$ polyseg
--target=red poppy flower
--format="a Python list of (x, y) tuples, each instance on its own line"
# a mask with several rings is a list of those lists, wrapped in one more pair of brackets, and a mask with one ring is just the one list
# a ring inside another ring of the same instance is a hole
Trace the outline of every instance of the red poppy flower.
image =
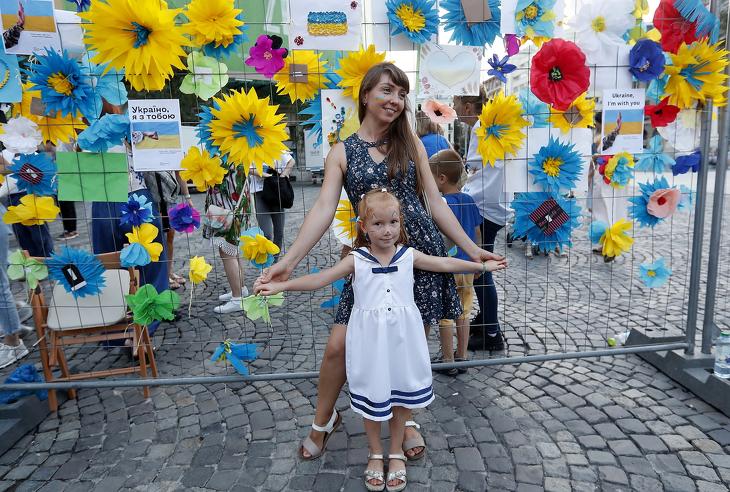
[(674, 6), (675, 0), (661, 0), (659, 5), (656, 10), (653, 19), (653, 25), (661, 34), (661, 45), (663, 50), (672, 53), (676, 53), (683, 42), (688, 45), (697, 40), (696, 33), (697, 24), (686, 19), (682, 15)]
[(541, 100), (561, 111), (566, 111), (575, 99), (589, 88), (590, 72), (586, 64), (585, 55), (575, 43), (561, 39), (555, 38), (545, 43), (533, 58), (530, 80), (530, 85), (533, 93)]
[(664, 127), (673, 122), (676, 118), (680, 110), (679, 107), (668, 104), (669, 97), (665, 97), (658, 105), (649, 105), (645, 106), (645, 114), (650, 117), (652, 126), (656, 128), (660, 127)]

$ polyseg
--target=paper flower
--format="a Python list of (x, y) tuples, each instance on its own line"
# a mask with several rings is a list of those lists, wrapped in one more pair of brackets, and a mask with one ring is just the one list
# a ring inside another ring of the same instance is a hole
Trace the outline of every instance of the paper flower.
[(263, 165), (273, 162), (287, 149), (283, 142), (287, 138), (285, 114), (277, 112), (279, 105), (271, 105), (268, 97), (259, 99), (253, 87), (248, 92), (235, 91), (213, 100), (219, 105), (211, 109), (212, 118), (209, 125), (211, 142), (227, 159), (228, 164), (243, 166), (247, 175), (251, 165), (255, 165), (260, 175), (263, 174)]
[(657, 128), (664, 127), (673, 122), (676, 118), (680, 110), (679, 107), (669, 104), (669, 98), (667, 96), (656, 105), (645, 105), (645, 114), (649, 116), (653, 127)]
[(80, 148), (86, 151), (99, 153), (108, 151), (110, 147), (121, 145), (130, 132), (130, 123), (127, 114), (106, 114), (96, 120), (87, 128), (78, 135), (78, 144)]
[(8, 278), (15, 281), (24, 280), (27, 282), (29, 289), (35, 290), (38, 285), (39, 281), (48, 277), (48, 268), (45, 264), (33, 258), (28, 257), (20, 250), (15, 250), (8, 258), (9, 265), (7, 271)]
[(646, 90), (646, 99), (653, 103), (658, 104), (665, 97), (664, 94), (665, 90), (669, 77), (664, 73), (657, 78), (652, 80), (649, 84)]
[(653, 262), (646, 262), (639, 265), (639, 276), (647, 288), (658, 288), (665, 285), (671, 275), (671, 270), (666, 267), (664, 258), (659, 258)]
[(54, 252), (46, 261), (51, 279), (60, 283), (66, 291), (76, 298), (99, 294), (105, 285), (104, 273), (105, 269), (101, 261), (92, 254), (83, 250), (64, 246), (58, 253)]
[(223, 182), (226, 172), (222, 166), (220, 157), (211, 157), (207, 150), (201, 151), (195, 146), (189, 148), (187, 155), (181, 162), (181, 169), (180, 174), (183, 179), (188, 180), (192, 180), (197, 190), (204, 191)]
[(682, 44), (676, 54), (669, 54), (672, 64), (665, 67), (665, 72), (670, 76), (664, 91), (669, 96), (669, 103), (677, 106), (682, 109), (694, 107), (695, 102), (704, 103), (705, 99), (713, 99), (715, 105), (722, 106), (726, 103), (725, 94), (728, 89), (726, 83), (727, 77), (725, 70), (728, 64), (728, 51), (721, 48), (720, 43), (711, 46), (708, 41), (698, 41), (690, 45)]
[(257, 39), (253, 46), (249, 50), (249, 57), (245, 60), (245, 64), (254, 68), (256, 72), (261, 74), (270, 79), (280, 70), (285, 66), (284, 59), (288, 53), (287, 48), (281, 48), (283, 41), (281, 37), (262, 34)]
[(14, 154), (22, 153), (23, 154), (29, 154), (36, 151), (42, 140), (42, 136), (37, 124), (33, 121), (22, 116), (10, 119), (2, 127), (2, 133), (0, 133), (0, 141), (4, 145), (5, 149)]
[(676, 163), (672, 167), (672, 174), (675, 176), (689, 172), (699, 172), (701, 161), (701, 153), (699, 149), (690, 154), (676, 157)]
[(152, 202), (148, 200), (145, 195), (132, 194), (127, 203), (122, 204), (120, 208), (121, 213), (120, 220), (120, 224), (124, 226), (129, 226), (138, 227), (144, 223), (151, 222), (154, 218), (152, 206)]
[(639, 155), (635, 166), (635, 170), (640, 171), (650, 171), (656, 173), (661, 173), (672, 166), (675, 162), (673, 158), (663, 153), (663, 138), (659, 135), (655, 135), (650, 140), (647, 148), (643, 153)]
[(699, 143), (701, 121), (702, 111), (695, 109), (688, 109), (686, 110), (680, 110), (673, 121), (662, 127), (658, 127), (657, 131), (673, 149), (679, 152), (690, 152), (694, 150), (698, 147)]
[(168, 210), (170, 226), (176, 231), (179, 232), (190, 233), (200, 227), (200, 221), (201, 219), (200, 212), (186, 203), (180, 203)]
[(590, 71), (585, 63), (585, 56), (575, 43), (557, 38), (545, 43), (535, 55), (532, 61), (532, 69), (530, 75), (530, 87), (533, 93), (541, 100), (562, 111), (567, 110), (571, 104), (578, 96), (587, 91), (589, 85)]
[(661, 43), (663, 50), (672, 53), (676, 53), (682, 43), (689, 44), (699, 39), (709, 37), (711, 42), (716, 42), (719, 31), (719, 20), (707, 10), (705, 6), (698, 0), (684, 0), (680, 1), (670, 0), (661, 0), (655, 11), (653, 19), (653, 25), (661, 34)]
[(681, 199), (681, 193), (679, 189), (670, 187), (668, 182), (664, 177), (660, 177), (653, 182), (639, 183), (641, 194), (628, 199), (631, 204), (628, 209), (630, 217), (637, 221), (641, 227), (653, 227), (674, 213)]
[(548, 121), (550, 113), (550, 109), (548, 105), (537, 98), (530, 90), (531, 89), (525, 87), (520, 90), (519, 95), (519, 100), (523, 109), (523, 115), (532, 128), (541, 128), (548, 127)]
[(123, 247), (120, 253), (120, 262), (121, 266), (126, 268), (133, 267), (138, 267), (145, 266), (151, 263), (152, 259), (149, 253), (145, 247), (139, 243), (134, 243), (128, 244)]
[(602, 247), (603, 256), (608, 257), (617, 257), (625, 252), (629, 251), (634, 241), (627, 233), (632, 227), (632, 223), (624, 219), (620, 219), (610, 227), (605, 230), (599, 241)]
[(589, 232), (589, 236), (592, 244), (600, 244), (601, 238), (608, 228), (608, 224), (603, 221), (599, 220), (594, 220), (590, 225)]
[(49, 141), (56, 145), (60, 142), (69, 143), (73, 141), (76, 137), (76, 130), (81, 130), (87, 126), (82, 119), (80, 115), (74, 116), (69, 115), (63, 116), (56, 112), (47, 113), (43, 116), (36, 114), (37, 101), (41, 101), (41, 95), (40, 91), (30, 89), (31, 85), (29, 82), (22, 85), (22, 99), (20, 104), (13, 104), (12, 113), (14, 117), (23, 116), (36, 123), (41, 131), (43, 141)]
[(629, 70), (635, 78), (641, 82), (648, 82), (658, 77), (664, 72), (665, 62), (665, 57), (661, 47), (658, 43), (649, 39), (640, 39), (632, 48), (629, 54)]
[(501, 19), (500, 4), (500, 0), (488, 0), (488, 7), (491, 15), (490, 19), (484, 22), (468, 23), (466, 17), (461, 0), (443, 0), (439, 2), (439, 7), (444, 13), (441, 20), (441, 27), (447, 32), (452, 31), (450, 40), (456, 44), (482, 47), (486, 45), (492, 45), (495, 39), (500, 33), (500, 25)]
[(82, 67), (76, 59), (70, 57), (66, 51), (60, 53), (52, 49), (46, 48), (46, 54), (36, 53), (35, 58), (36, 62), (30, 67), (28, 80), (31, 84), (31, 90), (39, 90), (46, 113), (57, 113), (63, 116), (76, 116), (80, 114), (88, 118), (96, 118), (101, 111), (101, 107), (96, 107), (95, 102), (94, 90), (88, 77), (82, 71)]
[(321, 97), (321, 92), (318, 92), (314, 99), (303, 109), (299, 111), (298, 115), (303, 116), (308, 116), (308, 119), (301, 124), (305, 127), (310, 127), (308, 131), (308, 135), (315, 138), (314, 148), (318, 148), (322, 143), (322, 120)]
[(112, 68), (125, 70), (125, 77), (134, 89), (154, 91), (163, 89), (167, 80), (171, 78), (175, 69), (185, 69), (182, 59), (187, 55), (182, 47), (188, 44), (182, 27), (176, 25), (175, 18), (181, 11), (180, 9), (169, 9), (166, 2), (150, 2), (143, 0), (95, 0), (88, 11), (78, 14), (84, 20), (85, 42), (89, 50), (97, 53), (90, 59), (96, 63), (107, 63)]
[(515, 237), (525, 237), (534, 245), (544, 252), (552, 251), (556, 248), (568, 247), (572, 246), (571, 235), (573, 230), (579, 226), (581, 208), (575, 199), (566, 199), (556, 193), (538, 192), (527, 192), (516, 195), (511, 205), (515, 213), (514, 233)]
[(456, 120), (457, 116), (454, 109), (446, 103), (442, 103), (433, 99), (428, 99), (423, 105), (423, 111), (433, 123), (440, 124), (451, 124)]
[(135, 294), (129, 294), (125, 296), (128, 306), (132, 310), (134, 323), (145, 326), (150, 324), (154, 321), (173, 320), (175, 316), (174, 311), (179, 307), (179, 295), (171, 290), (165, 290), (159, 293), (152, 284), (145, 284), (139, 288)]
[(483, 166), (489, 163), (492, 167), (497, 159), (504, 159), (506, 154), (513, 154), (521, 148), (525, 134), (522, 129), (530, 124), (522, 116), (522, 109), (515, 95), (506, 96), (499, 91), (494, 97), (483, 106), (479, 120), (481, 125), (476, 129), (476, 134), (479, 140), (477, 149), (483, 160)]
[(246, 27), (243, 21), (242, 10), (234, 8), (234, 3), (229, 0), (191, 0), (184, 13), (190, 21), (184, 26), (187, 34), (191, 36), (193, 46), (203, 48), (206, 55), (220, 59), (229, 56), (235, 52), (236, 48), (246, 41), (245, 31)]
[(556, 0), (517, 0), (515, 11), (515, 34), (531, 38), (552, 38), (556, 16), (554, 9)]
[(343, 95), (351, 98), (357, 103), (359, 100), (360, 87), (364, 76), (373, 66), (384, 61), (386, 56), (385, 52), (376, 52), (375, 46), (371, 44), (365, 49), (360, 48), (357, 52), (350, 52), (345, 56), (339, 59), (339, 67), (335, 69), (335, 73), (341, 77), (339, 87), (343, 89)]
[(504, 36), (505, 52), (510, 56), (514, 56), (519, 53), (520, 49), (521, 42), (519, 38), (514, 34), (505, 34)]
[(197, 284), (202, 282), (207, 279), (208, 275), (212, 269), (212, 265), (208, 264), (203, 256), (195, 256), (190, 259), (189, 264), (189, 278), (193, 284)]
[(53, 160), (44, 153), (34, 154), (20, 154), (15, 157), (8, 169), (13, 172), (13, 176), (16, 180), (19, 190), (39, 196), (52, 196), (57, 193), (56, 166)]
[(144, 223), (137, 227), (133, 227), (131, 232), (125, 234), (130, 244), (137, 243), (144, 247), (149, 254), (152, 262), (158, 261), (159, 257), (163, 250), (162, 244), (154, 242), (157, 237), (159, 229), (151, 223)]
[(604, 182), (614, 188), (621, 189), (625, 188), (633, 177), (635, 161), (632, 155), (626, 152), (621, 152), (610, 157), (606, 162), (599, 164), (599, 172), (604, 178)]
[(575, 187), (583, 168), (581, 158), (575, 149), (573, 144), (561, 142), (550, 135), (548, 144), (540, 148), (529, 162), (529, 173), (534, 176), (534, 184), (541, 186), (544, 191), (557, 193), (566, 192)]
[(9, 206), (6, 213), (3, 217), (3, 221), (7, 224), (19, 223), (26, 226), (41, 225), (45, 223), (54, 221), (61, 210), (56, 205), (53, 197), (47, 196), (40, 197), (31, 194), (20, 197), (20, 204), (16, 206)]
[(253, 227), (243, 232), (240, 237), (241, 243), (241, 249), (243, 253), (243, 257), (252, 262), (254, 266), (261, 269), (266, 268), (274, 263), (274, 256), (280, 252), (279, 247), (263, 235), (263, 231), (259, 228)]
[(696, 192), (694, 192), (688, 187), (684, 185), (680, 185), (679, 187), (681, 194), (680, 202), (677, 207), (677, 211), (688, 211), (693, 204)]
[(272, 77), (277, 83), (277, 94), (288, 95), (292, 103), (298, 101), (305, 102), (314, 98), (318, 90), (326, 87), (327, 60), (322, 57), (322, 53), (309, 50), (296, 50), (289, 53), (284, 62), (284, 67)]
[(94, 53), (85, 52), (83, 56), (83, 72), (90, 78), (91, 84), (94, 88), (95, 104), (95, 108), (102, 108), (102, 99), (113, 105), (122, 105), (126, 103), (128, 99), (126, 87), (124, 84), (124, 70), (113, 68), (106, 63), (96, 64), (90, 60)]
[(284, 299), (283, 293), (279, 293), (271, 296), (255, 295), (248, 296), (242, 299), (242, 305), (247, 317), (252, 321), (259, 319), (263, 319), (261, 320), (270, 325), (271, 321), (269, 310), (270, 306), (282, 306)]
[(509, 59), (509, 56), (505, 56), (500, 60), (497, 54), (493, 54), (492, 58), (488, 59), (488, 63), (492, 68), (488, 70), (488, 75), (491, 75), (499, 79), (503, 83), (507, 84), (506, 74), (509, 74), (516, 70), (516, 65), (508, 63)]
[(336, 238), (345, 246), (352, 247), (357, 231), (357, 216), (350, 201), (344, 189), (343, 189), (339, 200), (331, 227)]
[(616, 48), (625, 44), (623, 34), (634, 25), (634, 19), (632, 15), (633, 4), (632, 0), (618, 0), (611, 2), (585, 2), (570, 26), (576, 31), (576, 42), (584, 52), (589, 64), (603, 65), (607, 63), (616, 65)]
[(561, 111), (557, 109), (552, 109), (549, 120), (552, 125), (560, 129), (562, 133), (569, 133), (572, 128), (588, 128), (594, 126), (594, 122), (595, 100), (586, 98), (586, 94), (583, 94), (575, 99), (566, 111)]
[(412, 42), (418, 44), (429, 42), (432, 36), (437, 34), (439, 21), (437, 11), (434, 0), (386, 0), (387, 15), (391, 26), (391, 35), (394, 36), (402, 33)]
[(242, 362), (256, 360), (257, 356), (257, 348), (256, 344), (234, 344), (228, 339), (222, 342), (213, 354), (210, 360), (215, 362), (228, 361), (240, 375), (245, 376), (249, 374), (248, 367)]
[(180, 92), (187, 94), (196, 94), (201, 100), (208, 100), (220, 91), (229, 81), (227, 65), (217, 59), (204, 55), (198, 51), (192, 51), (187, 58), (187, 65), (190, 73), (185, 76), (180, 86)]

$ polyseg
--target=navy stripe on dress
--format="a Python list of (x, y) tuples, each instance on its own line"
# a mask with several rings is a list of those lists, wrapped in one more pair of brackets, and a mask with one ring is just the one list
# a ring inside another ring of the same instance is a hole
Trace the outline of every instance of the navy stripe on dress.
[[(373, 402), (364, 396), (353, 393), (350, 393), (351, 399), (360, 401), (374, 408), (382, 408), (388, 406), (398, 397), (398, 402), (409, 402), (408, 398), (416, 398), (420, 400), (423, 395), (429, 397), (432, 393), (432, 386), (431, 386), (412, 392), (407, 392), (395, 390), (391, 390), (391, 398), (383, 402)], [(413, 401), (414, 403), (418, 403), (420, 401)]]

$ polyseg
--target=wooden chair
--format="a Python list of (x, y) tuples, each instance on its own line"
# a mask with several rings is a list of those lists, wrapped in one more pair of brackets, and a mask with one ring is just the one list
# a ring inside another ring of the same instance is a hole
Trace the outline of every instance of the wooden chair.
[[(96, 255), (106, 269), (104, 273), (105, 286), (98, 295), (75, 298), (59, 283), (54, 285), (50, 305), (46, 301), (40, 285), (30, 295), (35, 327), (39, 341), (40, 353), (44, 376), (47, 382), (70, 381), (138, 373), (141, 378), (146, 378), (148, 365), (154, 378), (158, 375), (153, 349), (147, 327), (133, 323), (131, 315), (128, 311), (125, 295), (137, 292), (138, 276), (135, 269), (122, 269), (120, 262), (120, 252)], [(97, 344), (111, 340), (131, 340), (132, 348), (138, 355), (138, 362), (131, 366), (127, 367), (77, 373), (70, 372), (64, 349), (68, 345)], [(55, 390), (49, 390), (49, 406), (51, 411), (57, 411), (58, 402)], [(54, 377), (52, 370), (56, 366), (60, 367), (61, 377)], [(69, 398), (76, 398), (76, 390), (68, 390)], [(145, 398), (149, 398), (149, 387), (145, 386), (143, 390)], [(42, 263), (46, 258), (35, 258)]]

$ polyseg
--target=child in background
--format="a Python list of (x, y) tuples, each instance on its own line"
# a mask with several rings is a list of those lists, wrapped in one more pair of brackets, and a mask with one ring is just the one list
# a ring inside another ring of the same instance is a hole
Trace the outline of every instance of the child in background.
[[(434, 154), (429, 161), (433, 175), (439, 190), (464, 230), (475, 243), (481, 244), (480, 226), (482, 219), (478, 208), (470, 195), (460, 192), (460, 185), (463, 181), (462, 177), (465, 172), (464, 164), (457, 152), (451, 149), (446, 149)], [(471, 273), (455, 273), (454, 275), (462, 308), (462, 314), (456, 321), (457, 349), (453, 351), (453, 320), (441, 320), (439, 329), (442, 349), (442, 362), (449, 362), (466, 360), (469, 334), (469, 322), (468, 315), (471, 310), (475, 294), (473, 286), (475, 274)], [(453, 376), (467, 370), (445, 369), (438, 371)], [(470, 258), (458, 247), (454, 258), (465, 260)]]
[[(498, 270), (506, 267), (506, 260), (479, 263), (457, 259), (429, 256), (405, 245), (408, 241), (398, 199), (385, 189), (374, 189), (365, 194), (359, 203), (357, 236), (353, 251), (333, 267), (314, 274), (283, 282), (255, 283), (255, 293), (270, 295), (284, 291), (309, 291), (324, 287), (345, 276), (353, 275), (354, 305), (347, 328), (346, 341), (346, 368), (353, 411), (363, 416), (369, 445), (369, 460), (365, 475), (365, 487), (372, 491), (399, 491), (406, 487), (406, 457), (402, 453), (406, 416), (405, 408), (423, 408), (433, 400), (432, 379), (428, 349), (421, 316), (414, 301), (413, 268), (435, 272), (467, 271), (472, 273)], [(387, 480), (384, 473), (383, 449), (380, 439), (380, 421), (390, 421), (390, 452)]]

